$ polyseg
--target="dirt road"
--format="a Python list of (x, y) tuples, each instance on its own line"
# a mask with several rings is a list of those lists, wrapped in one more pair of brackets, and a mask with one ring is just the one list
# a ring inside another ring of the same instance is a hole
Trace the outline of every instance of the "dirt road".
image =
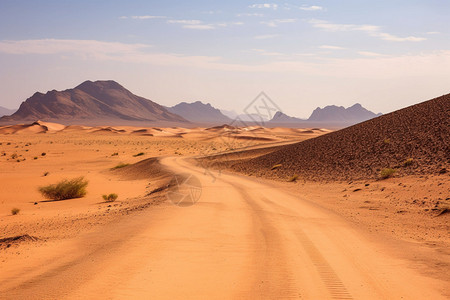
[(169, 203), (130, 216), (115, 224), (68, 241), (49, 243), (19, 261), (8, 264), (0, 271), (0, 298), (5, 299), (128, 299), (349, 299), (446, 299), (443, 282), (424, 276), (407, 261), (389, 255), (384, 243), (374, 241), (336, 215), (311, 203), (299, 196), (293, 196), (273, 186), (235, 175), (214, 173), (215, 179), (203, 170), (178, 158), (165, 158), (162, 163), (177, 173), (193, 174), (202, 184), (201, 196), (196, 204), (188, 207), (180, 207)]

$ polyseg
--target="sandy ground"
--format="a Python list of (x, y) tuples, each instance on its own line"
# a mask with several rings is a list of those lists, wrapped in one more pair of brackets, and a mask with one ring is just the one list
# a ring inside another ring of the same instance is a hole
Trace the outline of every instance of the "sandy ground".
[[(183, 156), (228, 151), (243, 147), (252, 147), (267, 151), (260, 143), (266, 143), (269, 148), (278, 143), (288, 143), (317, 135), (327, 131), (310, 133), (279, 129), (254, 133), (255, 128), (233, 133), (245, 138), (229, 138), (226, 128), (204, 129), (184, 129), (88, 128), (58, 128), (41, 132), (42, 123), (30, 132), (29, 127), (0, 137), (0, 166), (0, 238), (28, 235), (18, 240), (0, 243), (0, 293), (4, 299), (77, 299), (81, 298), (132, 299), (140, 298), (169, 299), (288, 299), (447, 299), (450, 295), (448, 290), (449, 246), (448, 213), (437, 216), (448, 199), (448, 176), (395, 178), (384, 181), (315, 183), (309, 182), (273, 182), (204, 168), (184, 160)], [(166, 199), (167, 191), (149, 193), (168, 183), (173, 173), (193, 174), (202, 185), (201, 196), (196, 204), (188, 207), (178, 207)], [(86, 198), (46, 203), (36, 189), (40, 186), (76, 176), (83, 176), (90, 181)], [(115, 203), (104, 203), (100, 195), (114, 192), (120, 195)], [(162, 156), (160, 168), (147, 159)], [(121, 170), (110, 171), (120, 163), (131, 164)], [(11, 216), (13, 206), (21, 209), (18, 215)]]

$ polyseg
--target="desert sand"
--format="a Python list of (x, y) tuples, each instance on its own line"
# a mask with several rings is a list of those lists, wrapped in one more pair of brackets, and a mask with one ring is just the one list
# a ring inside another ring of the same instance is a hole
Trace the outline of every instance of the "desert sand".
[[(447, 299), (450, 295), (448, 288), (450, 260), (449, 214), (445, 210), (449, 194), (449, 174), (421, 175), (413, 174), (381, 180), (374, 179), (341, 181), (299, 179), (291, 182), (285, 180), (293, 174), (286, 173), (273, 180), (265, 179), (250, 171), (245, 176), (228, 166), (269, 155), (291, 144), (326, 134), (329, 130), (316, 128), (300, 129), (220, 126), (211, 128), (149, 128), (125, 126), (68, 126), (44, 122), (0, 127), (0, 296), (6, 299), (149, 299), (394, 299)], [(48, 202), (38, 191), (38, 187), (83, 175), (89, 182), (85, 198)], [(202, 186), (197, 203), (184, 207), (175, 205), (168, 196), (168, 185), (175, 174), (191, 174)], [(226, 157), (226, 164), (220, 159), (205, 164), (198, 157)], [(106, 203), (101, 195), (118, 193), (116, 202)], [(13, 208), (21, 209), (17, 215), (10, 214)]]

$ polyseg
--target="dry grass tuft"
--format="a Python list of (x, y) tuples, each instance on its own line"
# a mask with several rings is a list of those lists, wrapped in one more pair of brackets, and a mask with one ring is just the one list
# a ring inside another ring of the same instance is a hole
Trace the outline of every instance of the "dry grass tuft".
[(121, 163), (112, 168), (110, 169), (113, 170), (120, 169), (126, 167), (130, 165), (127, 163)]
[(101, 197), (107, 202), (114, 202), (118, 197), (118, 195), (114, 193), (112, 193), (108, 195), (105, 194)]
[(296, 182), (298, 180), (299, 176), (300, 175), (295, 174), (289, 178), (288, 181), (289, 182)]
[(381, 170), (380, 175), (381, 179), (386, 179), (392, 177), (396, 172), (396, 170), (391, 168), (385, 168)]
[(274, 170), (279, 168), (283, 165), (281, 164), (277, 164), (273, 166), (272, 166), (271, 170)]
[(77, 198), (83, 198), (86, 194), (86, 188), (89, 182), (83, 178), (85, 177), (79, 177), (69, 180), (66, 179), (58, 183), (38, 188), (40, 192), (45, 198), (52, 200), (63, 200)]

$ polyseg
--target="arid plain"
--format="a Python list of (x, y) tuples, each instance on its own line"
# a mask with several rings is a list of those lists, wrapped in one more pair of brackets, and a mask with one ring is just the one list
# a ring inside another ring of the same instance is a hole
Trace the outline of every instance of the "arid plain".
[[(150, 128), (123, 126), (102, 127), (66, 126), (54, 123), (36, 122), (31, 124), (0, 127), (1, 140), (0, 251), (1, 276), (0, 291), (5, 298), (66, 298), (93, 297), (100, 293), (108, 298), (144, 298), (149, 295), (158, 298), (309, 298), (378, 299), (383, 298), (436, 299), (448, 297), (449, 269), (449, 173), (403, 175), (385, 179), (371, 177), (355, 180), (309, 179), (291, 172), (275, 173), (281, 166), (274, 165), (263, 172), (273, 172), (276, 176), (261, 176), (261, 164), (256, 171), (244, 171), (248, 176), (243, 176), (236, 166), (271, 153), (295, 143), (329, 134), (330, 130), (315, 128), (300, 129), (220, 126), (208, 128)], [(170, 180), (178, 173), (194, 174), (202, 184), (202, 194), (195, 205), (184, 207), (174, 204), (167, 195)], [(80, 176), (88, 180), (87, 195), (82, 198), (59, 201), (46, 200), (38, 191), (39, 187)], [(101, 195), (115, 193), (119, 196), (115, 202), (106, 202)], [(20, 210), (16, 215), (11, 214), (14, 207)]]

